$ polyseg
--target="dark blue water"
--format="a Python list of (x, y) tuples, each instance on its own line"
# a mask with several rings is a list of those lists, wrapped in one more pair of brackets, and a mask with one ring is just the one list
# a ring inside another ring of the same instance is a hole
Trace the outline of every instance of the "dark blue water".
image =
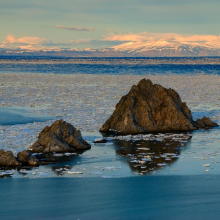
[(219, 184), (220, 180), (220, 176), (210, 175), (206, 176), (202, 175), (196, 176), (152, 176), (109, 179), (90, 178), (82, 179), (68, 179), (64, 178), (60, 179), (2, 179), (0, 182), (0, 211), (1, 219), (79, 219), (83, 220), (104, 219), (165, 219), (213, 219), (219, 219), (220, 213), (220, 189)]
[(190, 75), (203, 74), (215, 74), (220, 75), (220, 57), (209, 57), (189, 58), (185, 57), (181, 58), (171, 58), (167, 57), (163, 58), (74, 58), (56, 57), (58, 58), (50, 57), (6, 57), (2, 56), (4, 57), (0, 57), (0, 73), (41, 73), (64, 74), (97, 74), (120, 75), (133, 75), (156, 74), (186, 74)]

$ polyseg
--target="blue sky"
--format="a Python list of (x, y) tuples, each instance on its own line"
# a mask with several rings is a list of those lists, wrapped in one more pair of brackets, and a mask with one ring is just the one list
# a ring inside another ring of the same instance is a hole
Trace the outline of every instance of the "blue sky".
[[(203, 36), (203, 38), (219, 37), (220, 32), (219, 27), (220, 15), (219, 11), (220, 5), (220, 0), (61, 0), (0, 0), (0, 24), (1, 28), (0, 37), (0, 43), (1, 47), (19, 47), (21, 46), (29, 48), (37, 47), (58, 48), (93, 48), (108, 47), (120, 44), (132, 40), (133, 35), (135, 40), (140, 36), (153, 36), (153, 40), (161, 37), (173, 35), (181, 37), (188, 36)], [(150, 40), (149, 37), (144, 40)]]

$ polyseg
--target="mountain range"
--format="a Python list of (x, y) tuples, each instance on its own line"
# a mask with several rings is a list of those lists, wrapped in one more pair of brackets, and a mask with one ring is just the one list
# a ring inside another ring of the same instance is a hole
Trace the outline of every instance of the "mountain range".
[(170, 57), (175, 56), (179, 57), (194, 56), (220, 56), (220, 44), (216, 44), (207, 42), (191, 42), (193, 43), (185, 42), (180, 42), (172, 41), (160, 40), (158, 41), (136, 42), (129, 42), (125, 43), (115, 46), (107, 48), (97, 49), (44, 49), (37, 49), (27, 50), (18, 48), (14, 49), (0, 48), (0, 56), (10, 55), (31, 56), (63, 56), (78, 57), (82, 56), (87, 57), (165, 57), (163, 56)]

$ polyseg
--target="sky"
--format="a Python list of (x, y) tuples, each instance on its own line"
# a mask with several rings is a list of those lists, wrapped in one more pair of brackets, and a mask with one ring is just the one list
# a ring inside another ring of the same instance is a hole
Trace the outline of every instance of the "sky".
[(220, 0), (61, 0), (0, 0), (0, 48), (25, 49), (56, 49), (60, 48), (64, 49), (107, 48), (129, 42), (144, 42), (164, 40), (187, 42), (200, 42), (207, 41), (216, 43), (220, 43), (220, 15), (219, 11), (220, 5)]

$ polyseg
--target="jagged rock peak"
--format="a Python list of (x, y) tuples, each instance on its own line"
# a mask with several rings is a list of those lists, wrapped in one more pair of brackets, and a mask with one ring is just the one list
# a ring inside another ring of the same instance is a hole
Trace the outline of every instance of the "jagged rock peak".
[(38, 139), (29, 149), (30, 150), (34, 153), (51, 153), (72, 152), (78, 150), (83, 150), (90, 149), (92, 145), (88, 144), (84, 139), (83, 141), (80, 130), (78, 130), (73, 126), (71, 124), (60, 119), (60, 120), (55, 121), (50, 127), (46, 126), (40, 133)]
[(122, 134), (129, 134), (153, 132), (180, 131), (186, 131), (195, 130), (199, 128), (210, 128), (205, 123), (201, 123), (198, 126), (197, 122), (193, 121), (192, 115), (190, 110), (187, 106), (185, 102), (182, 102), (180, 96), (175, 90), (171, 88), (167, 89), (162, 86), (157, 84), (153, 84), (150, 79), (142, 79), (137, 85), (133, 85), (127, 95), (123, 96), (117, 105), (115, 110), (108, 120), (104, 123), (99, 132), (109, 132), (113, 131)]

